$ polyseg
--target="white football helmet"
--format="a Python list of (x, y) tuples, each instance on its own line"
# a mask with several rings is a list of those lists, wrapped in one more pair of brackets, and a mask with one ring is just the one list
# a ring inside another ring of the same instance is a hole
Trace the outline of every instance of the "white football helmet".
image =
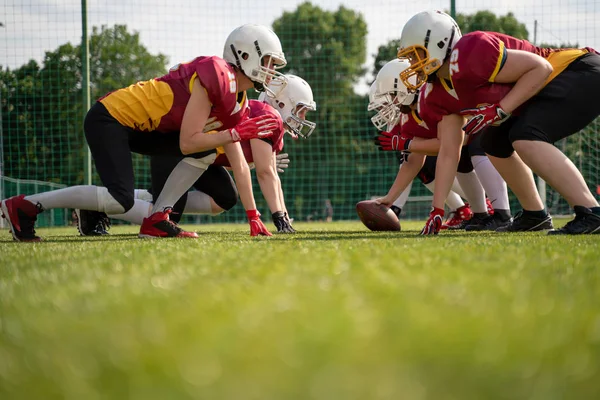
[[(424, 11), (413, 16), (405, 25), (402, 32), (399, 44), (398, 58), (408, 58), (411, 63), (411, 67), (405, 71), (400, 76), (405, 85), (411, 90), (415, 90), (427, 82), (427, 76), (436, 72), (448, 58), (455, 45), (461, 37), (460, 29), (454, 19), (449, 15), (441, 11)], [(409, 78), (414, 76), (415, 84), (411, 83)]]
[[(368, 110), (377, 112), (370, 120), (378, 130), (383, 130), (387, 126), (392, 127), (398, 124), (401, 115), (400, 106), (403, 105), (409, 106), (414, 102), (415, 94), (409, 92), (407, 88), (400, 80), (400, 74), (412, 66), (406, 58), (391, 60), (383, 66), (378, 73), (370, 89)], [(414, 83), (415, 79), (410, 77), (411, 82)]]
[(310, 136), (317, 125), (305, 118), (308, 111), (316, 111), (316, 105), (310, 85), (303, 79), (295, 75), (287, 74), (273, 79), (268, 86), (269, 92), (272, 94), (263, 93), (259, 96), (259, 100), (266, 102), (276, 109), (280, 114), (284, 123), (285, 130), (294, 138), (302, 137), (306, 138)]
[(252, 81), (256, 90), (261, 91), (265, 90), (270, 80), (281, 75), (276, 69), (284, 68), (287, 63), (282, 48), (281, 43), (277, 35), (270, 29), (263, 25), (251, 24), (246, 24), (235, 29), (228, 37), (225, 43), (223, 54), (223, 59), (234, 65)]

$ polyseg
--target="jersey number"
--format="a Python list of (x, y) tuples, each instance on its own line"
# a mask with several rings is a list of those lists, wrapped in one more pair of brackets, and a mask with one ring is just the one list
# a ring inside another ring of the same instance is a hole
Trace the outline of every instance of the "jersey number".
[(455, 73), (459, 73), (458, 59), (459, 53), (458, 49), (454, 49), (451, 54), (450, 58), (449, 71), (451, 76)]
[(235, 76), (233, 73), (229, 72), (228, 71), (229, 85), (230, 93), (237, 93), (237, 88)]

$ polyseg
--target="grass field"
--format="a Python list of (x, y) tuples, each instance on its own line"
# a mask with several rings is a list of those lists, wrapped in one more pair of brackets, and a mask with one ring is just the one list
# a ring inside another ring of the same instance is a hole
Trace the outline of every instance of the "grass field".
[(40, 244), (13, 243), (6, 229), (0, 233), (0, 399), (345, 399), (600, 399), (600, 235), (581, 237), (548, 237), (539, 233), (513, 235), (505, 234), (446, 233), (433, 239), (415, 236), (422, 223), (404, 223), (405, 233), (370, 233), (358, 223), (294, 224), (301, 234), (268, 238), (249, 238), (246, 225), (217, 225), (193, 227), (201, 233), (200, 240), (138, 240), (134, 227), (114, 227), (109, 238), (79, 238), (73, 228), (38, 230), (47, 240)]

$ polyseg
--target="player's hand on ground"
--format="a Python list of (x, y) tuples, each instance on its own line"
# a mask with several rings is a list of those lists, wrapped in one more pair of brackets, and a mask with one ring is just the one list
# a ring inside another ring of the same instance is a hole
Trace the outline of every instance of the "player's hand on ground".
[(420, 235), (437, 235), (440, 231), (442, 226), (444, 214), (444, 210), (439, 208), (433, 207), (429, 217), (424, 227), (420, 233)]
[(381, 151), (408, 151), (412, 139), (408, 137), (404, 136), (400, 134), (383, 131), (379, 133), (375, 139), (375, 143)]
[(469, 117), (467, 122), (462, 129), (468, 135), (474, 135), (481, 131), (486, 127), (490, 125), (499, 125), (510, 117), (511, 114), (504, 111), (499, 104), (489, 104), (474, 108), (461, 110), (460, 114)]
[(260, 218), (261, 214), (256, 210), (246, 210), (247, 217), (250, 225), (250, 236), (257, 236), (261, 235), (266, 236), (273, 236), (268, 230)]
[(265, 114), (258, 117), (247, 119), (240, 123), (230, 130), (230, 132), (233, 142), (237, 142), (242, 140), (246, 140), (269, 137), (273, 134), (273, 131), (279, 127), (278, 120)]
[(280, 173), (284, 173), (284, 170), (289, 167), (290, 159), (289, 160), (289, 155), (286, 153), (281, 153), (276, 155), (276, 164), (277, 172)]
[(289, 219), (286, 212), (278, 211), (272, 214), (273, 222), (277, 229), (277, 233), (296, 233), (295, 229), (293, 228)]

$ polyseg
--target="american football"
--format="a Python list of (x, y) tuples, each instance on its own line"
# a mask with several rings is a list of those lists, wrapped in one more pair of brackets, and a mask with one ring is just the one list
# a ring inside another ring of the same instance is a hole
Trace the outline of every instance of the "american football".
[(386, 206), (378, 203), (373, 200), (367, 200), (356, 203), (356, 210), (359, 217), (363, 224), (372, 231), (401, 231), (401, 226), (399, 220), (392, 210)]

